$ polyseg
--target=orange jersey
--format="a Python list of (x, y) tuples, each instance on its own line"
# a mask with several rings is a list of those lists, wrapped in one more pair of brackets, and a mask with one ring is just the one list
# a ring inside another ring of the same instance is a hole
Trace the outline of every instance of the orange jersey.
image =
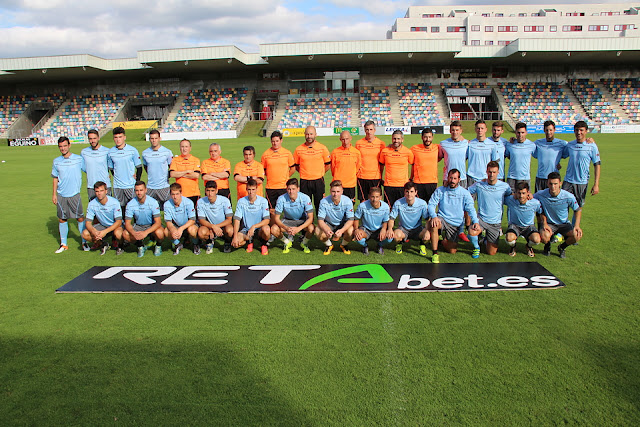
[(362, 165), (361, 154), (359, 150), (352, 146), (346, 149), (341, 146), (331, 151), (331, 171), (334, 180), (341, 180), (344, 188), (352, 188), (356, 186), (357, 182), (356, 176)]
[[(185, 159), (182, 155), (173, 158), (169, 170), (179, 172), (189, 170), (200, 172), (200, 160), (196, 157), (192, 155)], [(199, 182), (198, 178), (189, 178), (183, 177), (175, 180), (182, 186), (182, 195), (186, 197), (200, 196)]]
[[(247, 177), (250, 176), (264, 179), (264, 169), (261, 163), (254, 160), (251, 163), (247, 164), (243, 161), (236, 164), (233, 173), (234, 176), (239, 175)], [(247, 196), (246, 183), (237, 182), (237, 199)], [(258, 180), (259, 184), (257, 188), (257, 194), (261, 196), (263, 195), (262, 183)]]
[(379, 155), (382, 149), (386, 146), (384, 142), (375, 136), (374, 141), (370, 142), (364, 138), (357, 141), (355, 147), (360, 151), (362, 158), (362, 166), (357, 175), (358, 178), (363, 179), (381, 179), (381, 174), (379, 160)]
[(310, 146), (302, 144), (296, 148), (293, 154), (295, 164), (299, 166), (300, 179), (315, 180), (323, 177), (325, 173), (325, 164), (330, 164), (330, 154), (326, 146), (316, 141)]
[(408, 165), (414, 163), (414, 156), (411, 150), (402, 145), (398, 150), (396, 150), (390, 147), (385, 147), (380, 153), (379, 158), (379, 162), (385, 166), (385, 171), (384, 186), (401, 187), (409, 180), (408, 169)]
[(271, 148), (267, 149), (261, 156), (261, 162), (266, 174), (266, 189), (282, 189), (286, 188), (286, 183), (290, 176), (290, 168), (295, 164), (292, 153), (288, 150), (282, 147), (277, 151), (275, 151)]
[[(201, 174), (203, 175), (211, 173), (216, 173), (227, 172), (231, 176), (231, 169), (230, 162), (226, 159), (221, 157), (216, 161), (209, 158), (203, 161), (201, 165)], [(216, 181), (218, 189), (229, 189), (229, 178), (215, 180)], [(206, 185), (207, 180), (204, 180)]]
[(429, 184), (438, 183), (438, 175), (437, 166), (439, 159), (439, 146), (435, 144), (432, 144), (427, 148), (421, 143), (411, 147), (411, 150), (414, 155), (413, 172), (413, 182), (421, 184)]

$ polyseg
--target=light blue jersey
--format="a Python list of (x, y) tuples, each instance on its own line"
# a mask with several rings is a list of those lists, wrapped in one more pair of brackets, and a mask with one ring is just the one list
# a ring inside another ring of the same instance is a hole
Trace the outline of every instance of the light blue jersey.
[(71, 197), (79, 194), (82, 183), (82, 174), (85, 170), (85, 164), (83, 158), (79, 155), (71, 153), (68, 159), (61, 155), (54, 159), (53, 162), (51, 176), (58, 179), (57, 194), (63, 197)]
[(535, 215), (543, 213), (540, 201), (536, 198), (529, 200), (527, 200), (525, 204), (521, 204), (520, 201), (512, 196), (505, 196), (504, 203), (507, 207), (508, 223), (521, 227), (526, 227), (534, 225)]
[(490, 161), (499, 159), (500, 157), (497, 150), (496, 145), (492, 140), (488, 139), (481, 141), (474, 139), (469, 142), (468, 153), (468, 168), (467, 175), (477, 181), (487, 178), (487, 165)]
[(427, 202), (424, 200), (416, 197), (412, 205), (409, 205), (405, 197), (399, 199), (394, 203), (389, 217), (395, 221), (399, 217), (399, 223), (397, 224), (407, 230), (411, 230), (422, 226), (422, 219), (426, 219), (429, 217), (427, 207)]
[(501, 137), (495, 142), (491, 136), (490, 140), (494, 142), (498, 158), (497, 160), (500, 166), (499, 172), (498, 179), (505, 180), (505, 157), (506, 145), (509, 141)]
[(123, 148), (119, 149), (115, 146), (110, 149), (108, 155), (108, 165), (109, 169), (113, 169), (113, 187), (121, 189), (134, 188), (136, 180), (135, 179), (136, 168), (141, 165), (140, 155), (135, 148), (127, 144), (125, 144)]
[(467, 190), (472, 194), (476, 194), (478, 203), (478, 217), (488, 224), (499, 224), (502, 222), (503, 206), (503, 201), (505, 196), (509, 196), (512, 192), (510, 186), (506, 183), (502, 181), (498, 181), (492, 186), (488, 182), (478, 181)]
[(207, 197), (202, 197), (197, 204), (197, 213), (199, 218), (205, 218), (210, 223), (214, 225), (222, 223), (225, 219), (233, 216), (233, 213), (230, 201), (225, 197), (218, 194), (215, 201), (212, 204)]
[(530, 180), (531, 176), (530, 170), (531, 158), (537, 146), (530, 140), (526, 139), (523, 143), (516, 142), (512, 143), (507, 143), (506, 146), (505, 156), (510, 159), (507, 178), (518, 180)]
[(112, 226), (117, 220), (122, 219), (122, 212), (120, 202), (115, 198), (107, 195), (107, 200), (104, 205), (96, 198), (89, 202), (86, 219), (95, 223), (94, 219), (103, 226), (108, 227)]
[(87, 188), (93, 189), (95, 183), (99, 181), (106, 183), (108, 189), (111, 184), (108, 169), (108, 157), (109, 149), (101, 145), (97, 150), (90, 147), (85, 148), (81, 151), (81, 155), (85, 161), (85, 165), (87, 178)]
[(309, 196), (299, 191), (295, 201), (292, 201), (288, 193), (283, 194), (279, 196), (276, 203), (275, 212), (278, 216), (284, 213), (284, 219), (295, 220), (307, 220), (307, 212), (313, 212), (313, 206), (309, 197)]
[(389, 205), (382, 200), (379, 208), (374, 208), (370, 201), (368, 199), (367, 201), (360, 203), (355, 213), (355, 218), (361, 221), (361, 226), (370, 231), (375, 231), (380, 229), (385, 222), (389, 221), (390, 211)]
[(256, 200), (252, 204), (249, 200), (249, 196), (246, 196), (238, 200), (234, 218), (242, 221), (240, 222), (244, 228), (249, 228), (260, 222), (264, 219), (269, 217), (269, 207), (267, 199), (261, 196), (257, 196)]
[(547, 222), (558, 225), (568, 223), (568, 211), (570, 207), (574, 212), (580, 209), (578, 204), (574, 195), (564, 190), (560, 190), (560, 193), (555, 197), (551, 196), (548, 189), (546, 189), (535, 193), (534, 198), (540, 201), (544, 213), (547, 218)]
[(318, 218), (323, 220), (328, 224), (335, 226), (354, 218), (354, 211), (353, 204), (348, 196), (342, 195), (340, 201), (337, 206), (329, 195), (320, 201), (318, 213)]
[(171, 198), (164, 203), (164, 214), (165, 222), (173, 221), (179, 227), (183, 226), (188, 220), (193, 219), (195, 220), (196, 214), (194, 205), (192, 201), (186, 197), (182, 196), (180, 205), (176, 206)]
[(449, 138), (442, 141), (439, 146), (444, 160), (444, 180), (448, 175), (448, 171), (452, 169), (458, 169), (460, 172), (460, 180), (466, 180), (466, 162), (468, 151), (468, 142), (466, 139), (456, 142)]
[(128, 220), (133, 219), (135, 224), (142, 225), (149, 225), (153, 224), (155, 218), (160, 216), (160, 210), (159, 203), (152, 197), (146, 195), (144, 203), (140, 203), (136, 196), (129, 201), (125, 210), (125, 219)]
[(439, 216), (451, 225), (458, 227), (464, 222), (464, 211), (468, 214), (474, 224), (478, 222), (477, 215), (474, 206), (474, 201), (469, 191), (459, 186), (453, 189), (443, 186), (436, 189), (428, 204), (428, 212), (430, 217), (434, 217)]
[(163, 189), (169, 187), (168, 176), (168, 170), (173, 158), (172, 151), (163, 146), (160, 146), (157, 151), (150, 147), (146, 149), (142, 152), (142, 164), (146, 167), (148, 179), (147, 186), (150, 189)]
[(579, 143), (575, 140), (568, 143), (563, 151), (562, 158), (570, 157), (566, 170), (565, 181), (574, 184), (588, 184), (590, 176), (590, 163), (597, 164), (600, 162), (600, 156), (598, 148), (595, 143)]
[(542, 138), (535, 141), (536, 148), (532, 156), (538, 160), (537, 178), (543, 179), (547, 179), (548, 175), (553, 172), (558, 172), (556, 167), (562, 158), (563, 151), (567, 144), (566, 141), (555, 138), (550, 142), (545, 139), (547, 138)]

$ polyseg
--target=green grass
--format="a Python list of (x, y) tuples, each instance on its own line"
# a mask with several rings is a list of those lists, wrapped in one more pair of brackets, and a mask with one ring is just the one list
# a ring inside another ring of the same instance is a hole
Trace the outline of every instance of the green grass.
[[(640, 146), (635, 135), (595, 135), (604, 161), (600, 196), (588, 197), (583, 216), (584, 239), (579, 246), (568, 248), (566, 260), (538, 255), (535, 259), (567, 284), (563, 289), (525, 292), (492, 292), (371, 294), (55, 294), (54, 290), (94, 265), (140, 265), (133, 252), (116, 258), (112, 251), (104, 257), (80, 251), (75, 224), (70, 227), (70, 251), (60, 255), (52, 254), (58, 245), (57, 221), (51, 199), (50, 161), (58, 154), (57, 147), (0, 148), (0, 198), (6, 202), (0, 226), (0, 246), (4, 260), (0, 275), (0, 424), (5, 425), (185, 424), (288, 425), (427, 425), (431, 424), (540, 425), (575, 424), (604, 425), (638, 425), (640, 418), (639, 261), (635, 231), (638, 206)], [(320, 256), (320, 243), (313, 242), (314, 253), (306, 257), (297, 251), (286, 257), (278, 243), (268, 257), (237, 251), (228, 255), (197, 257), (187, 251), (178, 256), (144, 257), (144, 265), (167, 265), (324, 263), (351, 264), (379, 261), (376, 254), (366, 258), (360, 254)], [(254, 144), (259, 154), (269, 146), (265, 138), (242, 138), (222, 141), (224, 157), (239, 162), (243, 145)], [(390, 249), (382, 260), (389, 263), (425, 261), (411, 250), (398, 257)], [(442, 262), (473, 262), (466, 246), (456, 256), (441, 255)], [(511, 262), (503, 245), (499, 254), (491, 259), (483, 254), (477, 262)], [(193, 155), (206, 159), (208, 141), (194, 141)], [(129, 141), (141, 151), (147, 145), (138, 133), (129, 132)], [(319, 138), (331, 148), (338, 145), (337, 138)], [(290, 138), (284, 144), (291, 149), (303, 140)], [(406, 145), (418, 143), (418, 136), (406, 136)], [(165, 143), (177, 154), (178, 142)], [(515, 261), (526, 260), (521, 247)]]

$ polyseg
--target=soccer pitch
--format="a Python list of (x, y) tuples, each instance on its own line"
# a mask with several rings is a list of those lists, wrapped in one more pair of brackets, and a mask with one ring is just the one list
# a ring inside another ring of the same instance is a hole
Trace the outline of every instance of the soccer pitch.
[[(311, 255), (303, 255), (296, 244), (290, 255), (281, 254), (282, 242), (275, 243), (267, 257), (237, 249), (231, 254), (193, 255), (190, 251), (140, 259), (131, 251), (116, 258), (114, 250), (101, 258), (96, 252), (82, 253), (75, 221), (70, 221), (69, 252), (53, 254), (59, 243), (55, 207), (51, 202), (51, 162), (59, 153), (57, 147), (0, 147), (0, 197), (5, 203), (0, 235), (3, 260), (0, 279), (0, 424), (5, 425), (185, 424), (260, 425), (405, 425), (460, 424), (510, 425), (537, 424), (639, 425), (640, 421), (640, 284), (636, 268), (640, 265), (634, 227), (638, 217), (640, 181), (638, 135), (595, 135), (603, 165), (599, 196), (588, 196), (581, 225), (585, 235), (579, 246), (567, 248), (567, 259), (560, 260), (554, 244), (551, 257), (544, 257), (538, 245), (535, 260), (567, 284), (565, 288), (530, 292), (454, 292), (355, 294), (54, 294), (56, 289), (93, 266), (415, 263), (430, 262), (418, 255), (415, 245), (398, 256), (390, 248), (384, 256), (363, 256), (353, 242), (350, 257), (336, 251), (324, 258), (319, 241), (313, 239)], [(499, 255), (471, 260), (469, 243), (456, 255), (441, 254), (441, 263), (528, 261), (521, 239), (515, 259), (510, 257), (502, 240)], [(222, 139), (222, 155), (234, 164), (242, 160), (242, 146), (255, 145), (258, 157), (269, 145), (267, 138)], [(203, 160), (208, 157), (208, 141), (194, 141), (193, 154)], [(141, 151), (148, 146), (139, 133), (128, 131), (128, 142)], [(319, 137), (331, 150), (339, 144), (338, 137)], [(303, 138), (287, 138), (283, 146), (293, 151)], [(418, 135), (406, 135), (405, 146), (419, 143)], [(178, 155), (178, 141), (164, 143)], [(84, 146), (72, 145), (71, 151), (78, 154)], [(112, 147), (110, 134), (102, 142)], [(573, 135), (557, 135), (570, 141)]]

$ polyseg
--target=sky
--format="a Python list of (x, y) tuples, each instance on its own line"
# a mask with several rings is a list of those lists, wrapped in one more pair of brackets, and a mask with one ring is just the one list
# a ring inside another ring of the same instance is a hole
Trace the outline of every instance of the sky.
[(188, 47), (234, 45), (248, 53), (258, 52), (258, 44), (313, 41), (365, 40), (384, 39), (396, 18), (403, 17), (408, 7), (414, 5), (524, 4), (616, 3), (612, 1), (567, 0), (542, 2), (513, 0), (474, 1), (442, 0), (403, 1), (399, 0), (275, 0), (271, 1), (253, 0), (112, 0), (108, 2), (87, 0), (0, 0), (0, 58), (77, 54), (90, 54), (105, 58), (132, 58), (140, 50)]

